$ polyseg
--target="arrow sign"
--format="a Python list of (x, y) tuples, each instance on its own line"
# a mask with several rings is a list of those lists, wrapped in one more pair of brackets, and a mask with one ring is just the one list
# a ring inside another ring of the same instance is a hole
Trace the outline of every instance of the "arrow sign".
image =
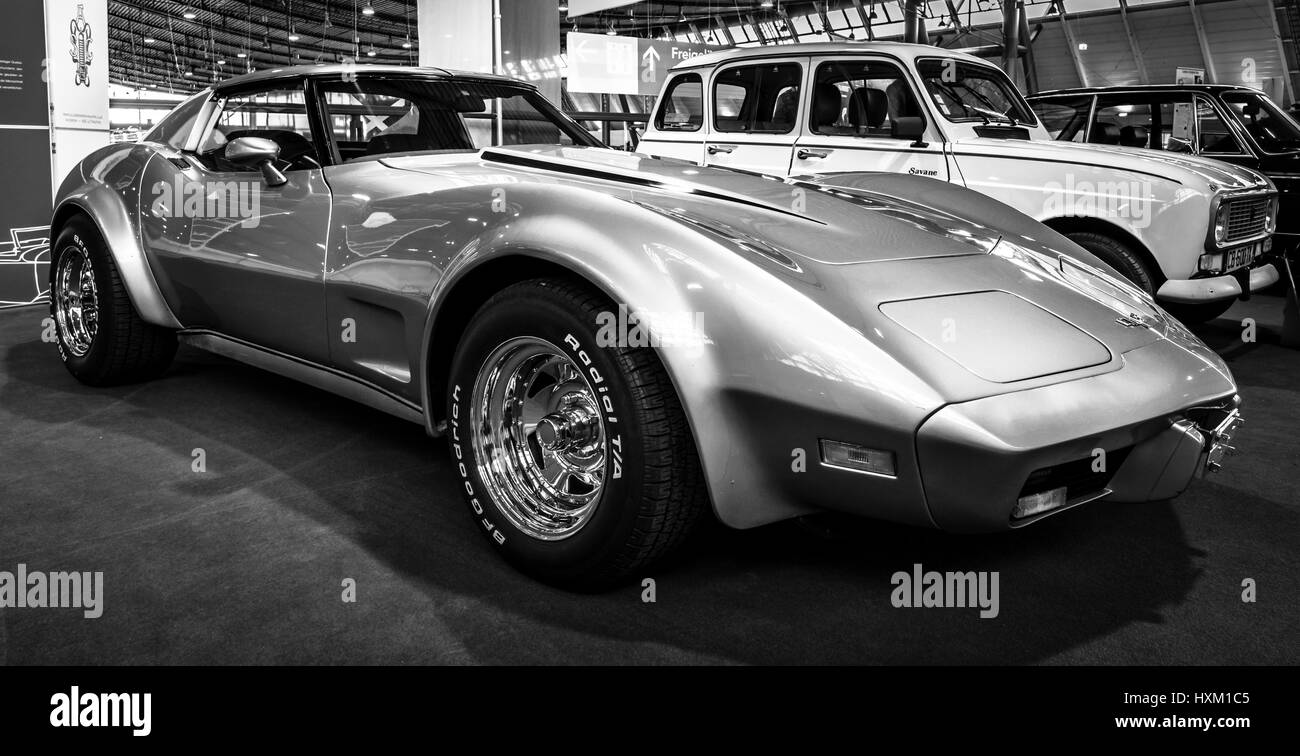
[(656, 63), (659, 59), (660, 55), (654, 46), (650, 46), (642, 53), (641, 58), (643, 65), (640, 78), (642, 83), (658, 83), (657, 74)]

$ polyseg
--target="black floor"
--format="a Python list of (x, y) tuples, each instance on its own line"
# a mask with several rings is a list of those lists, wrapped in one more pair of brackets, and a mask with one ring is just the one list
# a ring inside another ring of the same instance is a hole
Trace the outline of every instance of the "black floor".
[[(0, 609), (0, 664), (441, 663), (875, 663), (1296, 664), (1300, 626), (1300, 351), (1279, 347), (1280, 299), (1256, 298), (1200, 332), (1228, 358), (1242, 387), (1248, 421), (1229, 467), (1174, 501), (1143, 505), (1093, 504), (1004, 536), (959, 537), (871, 522), (841, 528), (829, 539), (790, 523), (744, 532), (710, 530), (676, 568), (656, 575), (657, 603), (642, 603), (639, 584), (604, 595), (572, 595), (533, 583), (500, 561), (464, 511), (442, 442), (426, 438), (422, 429), (323, 393), (203, 353), (184, 351), (164, 380), (125, 388), (95, 391), (72, 380), (41, 336), (42, 307), (0, 312), (0, 569), (104, 571), (105, 613), (92, 621), (73, 609)], [(974, 610), (892, 608), (889, 576), (918, 562), (930, 570), (1000, 570), (1000, 617), (981, 621)], [(1241, 343), (1239, 320), (1249, 316), (1259, 321), (1259, 343)], [(344, 578), (357, 580), (357, 603), (340, 601)], [(1256, 604), (1240, 600), (1246, 577), (1259, 586)], [(190, 470), (195, 448), (206, 454), (207, 473)]]

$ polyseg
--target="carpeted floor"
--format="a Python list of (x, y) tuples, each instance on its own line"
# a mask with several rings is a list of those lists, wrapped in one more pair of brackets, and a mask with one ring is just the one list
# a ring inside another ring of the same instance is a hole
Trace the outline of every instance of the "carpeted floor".
[[(1257, 297), (1200, 332), (1229, 359), (1242, 388), (1248, 420), (1229, 468), (1174, 501), (1139, 506), (1097, 503), (1003, 536), (960, 537), (866, 521), (834, 526), (829, 538), (790, 522), (743, 533), (711, 529), (674, 568), (655, 575), (657, 602), (643, 603), (639, 584), (602, 595), (572, 595), (534, 583), (501, 562), (471, 521), (457, 493), (443, 442), (427, 439), (420, 428), (309, 388), (205, 354), (184, 350), (164, 380), (101, 391), (75, 383), (41, 336), (42, 307), (0, 311), (0, 569), (104, 571), (104, 614), (93, 620), (72, 609), (0, 609), (0, 664), (812, 663), (1296, 664), (1300, 659), (1300, 389), (1300, 352), (1277, 346), (1281, 300)], [(994, 620), (963, 609), (894, 609), (889, 576), (918, 562), (932, 570), (999, 570), (1001, 614)], [(1239, 321), (1248, 315), (1259, 321), (1259, 342), (1241, 343)], [(1243, 603), (1241, 583), (1256, 581), (1258, 602)], [(356, 580), (357, 602), (341, 601), (345, 578)], [(203, 449), (207, 472), (191, 471), (194, 450)]]

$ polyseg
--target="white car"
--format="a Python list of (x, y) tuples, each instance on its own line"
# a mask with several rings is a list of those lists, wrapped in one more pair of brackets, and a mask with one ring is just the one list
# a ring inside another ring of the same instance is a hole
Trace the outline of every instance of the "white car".
[(816, 43), (728, 50), (688, 59), (671, 69), (638, 150), (645, 154), (781, 176), (809, 177), (847, 189), (893, 193), (899, 182), (871, 172), (909, 174), (961, 184), (1004, 202), (1069, 237), (1155, 296), (1168, 309), (1188, 322), (1216, 318), (1237, 298), (1275, 283), (1280, 275), (1268, 259), (1277, 217), (1277, 190), (1267, 177), (1249, 169), (1189, 155), (1053, 141), (1013, 83), (1000, 69), (977, 57), (930, 46), (895, 43)]

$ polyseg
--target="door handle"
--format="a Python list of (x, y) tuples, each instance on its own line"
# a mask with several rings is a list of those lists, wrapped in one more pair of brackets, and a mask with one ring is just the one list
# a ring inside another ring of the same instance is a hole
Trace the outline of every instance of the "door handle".
[(796, 154), (799, 159), (822, 158), (826, 158), (829, 154), (829, 150), (818, 150), (803, 148), (797, 150)]
[(734, 151), (735, 147), (734, 145), (712, 145), (712, 144), (707, 147), (707, 152), (710, 154), (724, 153), (729, 154)]

